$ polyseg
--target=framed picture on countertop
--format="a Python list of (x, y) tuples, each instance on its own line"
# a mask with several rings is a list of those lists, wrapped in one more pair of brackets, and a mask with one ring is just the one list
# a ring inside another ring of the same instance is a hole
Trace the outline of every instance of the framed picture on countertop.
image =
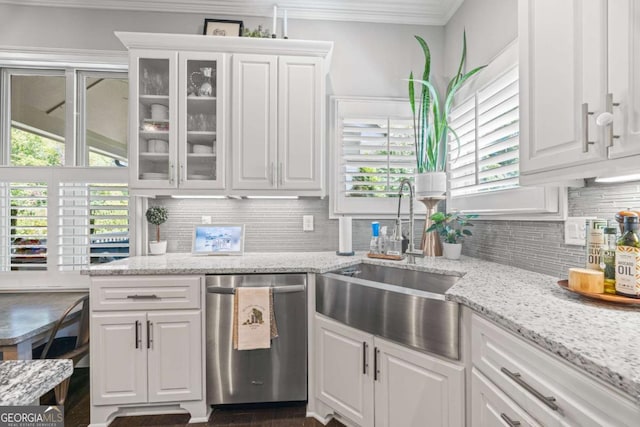
[(243, 30), (243, 21), (232, 20), (210, 19), (205, 19), (203, 35), (210, 35), (228, 37), (241, 37)]

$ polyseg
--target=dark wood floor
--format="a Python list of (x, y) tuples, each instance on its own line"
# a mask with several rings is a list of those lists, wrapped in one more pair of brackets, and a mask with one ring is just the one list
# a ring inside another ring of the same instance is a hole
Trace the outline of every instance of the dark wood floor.
[[(185, 414), (154, 416), (126, 417), (116, 418), (109, 427), (209, 427), (241, 427), (319, 427), (323, 425), (313, 418), (305, 418), (305, 405), (296, 406), (288, 406), (214, 410), (208, 423), (188, 424), (189, 415)], [(90, 416), (90, 407), (89, 368), (76, 368), (71, 380), (71, 384), (65, 405), (65, 427), (85, 427), (89, 424)], [(50, 404), (55, 403), (53, 391), (42, 397), (42, 404)], [(341, 423), (334, 420), (327, 425), (331, 427), (342, 427)]]

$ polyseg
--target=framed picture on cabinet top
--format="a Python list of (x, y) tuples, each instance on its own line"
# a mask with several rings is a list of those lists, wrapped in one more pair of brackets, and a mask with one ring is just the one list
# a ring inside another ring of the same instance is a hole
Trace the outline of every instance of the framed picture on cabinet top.
[(243, 21), (230, 20), (212, 19), (205, 19), (204, 26), (204, 35), (209, 35), (229, 37), (241, 37), (243, 30)]

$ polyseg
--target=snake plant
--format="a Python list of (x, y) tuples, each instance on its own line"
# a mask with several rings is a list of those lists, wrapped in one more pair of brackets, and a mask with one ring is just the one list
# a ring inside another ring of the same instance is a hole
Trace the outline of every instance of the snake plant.
[[(459, 144), (457, 133), (449, 125), (449, 116), (455, 94), (467, 82), (469, 78), (481, 71), (486, 65), (477, 67), (466, 73), (462, 73), (465, 67), (467, 50), (466, 35), (466, 30), (463, 34), (463, 45), (462, 54), (458, 70), (447, 86), (443, 104), (441, 104), (439, 95), (435, 87), (430, 80), (431, 55), (428, 45), (424, 39), (419, 36), (415, 36), (423, 51), (425, 59), (425, 63), (421, 79), (415, 79), (412, 71), (409, 77), (409, 100), (413, 116), (415, 149), (418, 173), (445, 171), (446, 167), (447, 147), (447, 136), (449, 132)], [(416, 108), (416, 97), (415, 82), (421, 85), (420, 96)]]

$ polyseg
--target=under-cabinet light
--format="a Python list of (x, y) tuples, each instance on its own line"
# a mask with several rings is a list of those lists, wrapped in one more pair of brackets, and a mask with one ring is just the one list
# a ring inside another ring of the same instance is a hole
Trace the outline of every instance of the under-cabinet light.
[(177, 199), (226, 199), (227, 197), (228, 196), (212, 195), (173, 195), (172, 198)]
[(636, 181), (640, 180), (640, 173), (635, 173), (633, 174), (613, 176), (600, 177), (596, 177), (595, 182), (600, 183), (619, 183), (623, 182)]
[(297, 199), (300, 197), (296, 196), (246, 196), (247, 199)]

